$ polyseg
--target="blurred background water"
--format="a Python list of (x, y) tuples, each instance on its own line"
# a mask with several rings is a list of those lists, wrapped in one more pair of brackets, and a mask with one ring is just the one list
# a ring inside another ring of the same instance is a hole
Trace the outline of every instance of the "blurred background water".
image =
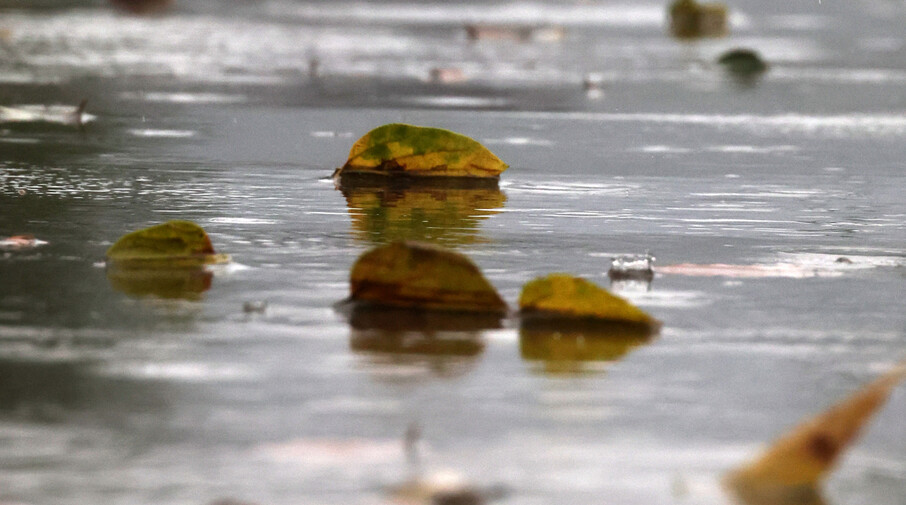
[[(657, 2), (364, 2), (178, 0), (165, 14), (143, 17), (125, 15), (101, 1), (0, 1), (0, 105), (76, 104), (85, 97), (94, 120), (83, 128), (7, 123), (0, 125), (0, 236), (30, 233), (49, 244), (33, 249), (0, 251), (0, 500), (33, 504), (204, 504), (225, 496), (266, 504), (384, 503), (384, 488), (407, 475), (400, 436), (413, 421), (423, 429), (426, 466), (455, 468), (481, 484), (502, 484), (511, 490), (503, 504), (725, 504), (715, 483), (722, 472), (754, 454), (760, 445), (904, 357), (906, 254), (903, 141), (906, 130), (906, 6), (891, 0), (840, 2), (732, 1), (730, 36), (688, 44), (667, 35), (664, 4)], [(347, 296), (349, 267), (360, 253), (392, 238), (416, 238), (452, 247), (472, 257), (512, 306), (524, 281), (565, 270), (607, 286), (611, 256), (651, 252), (664, 270), (650, 283), (616, 283), (611, 287), (665, 322), (659, 338), (597, 347), (565, 337), (532, 337), (510, 322), (500, 329), (454, 335), (468, 345), (433, 352), (369, 345), (332, 305)], [(396, 121), (448, 128), (480, 140), (510, 165), (496, 190), (338, 190), (327, 177), (344, 162), (353, 141), (375, 126)], [(139, 296), (108, 276), (102, 264), (105, 249), (126, 232), (176, 217), (197, 221), (235, 262), (186, 299)], [(906, 500), (906, 397), (901, 387), (827, 484), (827, 504), (896, 505)], [(772, 66), (759, 80), (739, 83), (714, 64), (719, 54), (735, 46), (756, 48)], [(519, 26), (471, 41), (466, 26)], [(244, 302), (267, 302), (264, 313), (244, 312)]]

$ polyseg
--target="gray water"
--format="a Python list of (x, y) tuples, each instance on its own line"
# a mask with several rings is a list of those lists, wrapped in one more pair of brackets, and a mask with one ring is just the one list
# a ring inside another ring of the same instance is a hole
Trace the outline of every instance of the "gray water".
[[(7, 124), (0, 126), (0, 237), (28, 232), (49, 244), (30, 250), (0, 251), (0, 501), (33, 504), (204, 504), (225, 496), (265, 504), (369, 504), (387, 501), (385, 488), (408, 476), (399, 437), (412, 422), (421, 426), (425, 467), (454, 469), (478, 484), (506, 486), (506, 504), (726, 504), (716, 481), (775, 436), (881, 373), (906, 355), (904, 166), (906, 125), (906, 9), (899, 1), (734, 2), (730, 37), (684, 45), (665, 35), (662, 4), (647, 2), (429, 2), (181, 1), (165, 16), (133, 19), (110, 11), (104, 2), (0, 1), (0, 105), (75, 103), (86, 97), (95, 120), (84, 128)], [(394, 238), (417, 238), (455, 248), (474, 260), (513, 307), (523, 282), (562, 270), (613, 288), (665, 323), (658, 338), (584, 360), (552, 340), (540, 352), (515, 324), (463, 336), (468, 352), (424, 354), (369, 349), (333, 304), (347, 296), (349, 267), (365, 249)], [(448, 128), (480, 140), (510, 165), (496, 190), (339, 191), (326, 177), (344, 162), (353, 141), (377, 125), (397, 121)], [(174, 218), (197, 221), (234, 263), (216, 270), (209, 290), (176, 300), (123, 293), (107, 277), (102, 262), (107, 246), (128, 231)], [(828, 505), (897, 505), (906, 502), (906, 397), (901, 386), (826, 484)], [(463, 25), (470, 22), (560, 26), (563, 40), (467, 40)], [(772, 65), (760, 81), (740, 84), (711, 63), (725, 48), (756, 47)], [(606, 274), (613, 256), (648, 252), (664, 270), (650, 283), (610, 284)], [(455, 68), (463, 82), (430, 83), (431, 68)], [(590, 73), (602, 82), (600, 93), (586, 93), (580, 83)], [(248, 301), (266, 301), (264, 314), (243, 312)]]

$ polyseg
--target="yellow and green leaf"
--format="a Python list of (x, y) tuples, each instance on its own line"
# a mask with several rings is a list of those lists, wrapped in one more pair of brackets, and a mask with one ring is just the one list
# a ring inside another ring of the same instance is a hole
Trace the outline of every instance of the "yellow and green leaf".
[(106, 251), (107, 261), (123, 267), (128, 266), (171, 268), (195, 267), (200, 265), (222, 263), (229, 261), (228, 255), (216, 254), (209, 238), (203, 228), (192, 222), (174, 220), (130, 233), (123, 236)]
[(389, 176), (496, 178), (508, 167), (498, 157), (478, 142), (466, 136), (443, 129), (395, 123), (385, 125), (370, 131), (352, 146), (347, 163), (337, 171), (339, 176), (354, 174), (367, 174)]
[(461, 254), (435, 246), (413, 242), (397, 241), (371, 250), (363, 254), (353, 266), (351, 273), (351, 300), (392, 307), (473, 312), (505, 313), (507, 305), (473, 262)]
[(524, 286), (519, 299), (519, 307), (523, 315), (538, 314), (570, 318), (584, 318), (638, 325), (654, 330), (659, 329), (660, 323), (645, 312), (623, 299), (584, 279), (565, 274), (552, 274), (531, 281)]

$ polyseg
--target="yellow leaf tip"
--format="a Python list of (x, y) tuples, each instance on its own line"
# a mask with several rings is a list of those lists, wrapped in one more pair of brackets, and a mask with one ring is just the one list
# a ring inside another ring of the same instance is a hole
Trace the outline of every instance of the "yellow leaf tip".
[(778, 439), (756, 459), (728, 473), (724, 479), (724, 485), (746, 504), (769, 504), (801, 503), (789, 501), (793, 497), (817, 493), (818, 486), (834, 467), (840, 456), (858, 435), (864, 426), (884, 404), (892, 390), (906, 377), (906, 363), (901, 363), (890, 371), (821, 413), (803, 422)]

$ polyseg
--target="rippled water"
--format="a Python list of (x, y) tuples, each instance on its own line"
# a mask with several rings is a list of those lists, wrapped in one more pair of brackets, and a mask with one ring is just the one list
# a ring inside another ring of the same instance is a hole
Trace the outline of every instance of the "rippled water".
[[(31, 9), (0, 0), (0, 105), (73, 104), (86, 97), (95, 120), (80, 131), (63, 126), (0, 124), (0, 236), (29, 233), (49, 243), (36, 248), (0, 250), (0, 500), (33, 504), (204, 504), (225, 496), (266, 504), (384, 503), (384, 489), (407, 476), (400, 436), (411, 422), (422, 426), (426, 467), (456, 469), (482, 485), (504, 484), (509, 504), (726, 504), (716, 483), (721, 473), (756, 453), (759, 445), (903, 359), (906, 256), (904, 185), (906, 67), (903, 5), (883, 0), (792, 4), (765, 0), (735, 6), (730, 38), (683, 45), (664, 35), (662, 4), (645, 2), (397, 3), (268, 0), (256, 2), (183, 1), (162, 17), (132, 18), (109, 11), (104, 2), (42, 2)], [(391, 352), (362, 337), (332, 305), (347, 296), (349, 266), (369, 246), (400, 236), (454, 246), (474, 259), (511, 305), (524, 281), (554, 271), (569, 271), (605, 285), (612, 256), (650, 252), (657, 258), (652, 283), (615, 282), (611, 287), (665, 322), (659, 338), (592, 348), (567, 339), (539, 340), (507, 322), (503, 328), (465, 335), (457, 353)], [(338, 190), (326, 177), (343, 162), (353, 141), (376, 125), (396, 121), (450, 128), (481, 140), (510, 165), (497, 189)], [(214, 272), (210, 287), (187, 300), (136, 295), (101, 266), (105, 249), (123, 233), (172, 218), (195, 220), (235, 262)], [(902, 504), (906, 498), (906, 401), (901, 387), (827, 483), (827, 504)], [(711, 63), (722, 50), (739, 45), (758, 48), (773, 67), (758, 83), (736, 83)], [(528, 40), (467, 40), (464, 24), (507, 22), (536, 26)], [(432, 69), (449, 69), (456, 82), (431, 82)], [(600, 91), (586, 94), (581, 82), (590, 73), (600, 80)], [(267, 302), (263, 313), (243, 311), (244, 302)]]

